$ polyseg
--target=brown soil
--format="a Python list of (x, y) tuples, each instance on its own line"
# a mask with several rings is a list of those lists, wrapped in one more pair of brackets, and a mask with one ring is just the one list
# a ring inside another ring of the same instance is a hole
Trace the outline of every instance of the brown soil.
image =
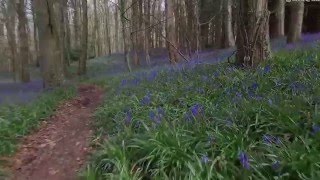
[(10, 179), (17, 180), (69, 180), (78, 179), (79, 171), (86, 161), (91, 150), (90, 145), (90, 140), (92, 136), (92, 131), (90, 125), (93, 113), (97, 107), (102, 102), (103, 96), (103, 91), (98, 87), (90, 85), (83, 85), (78, 88), (78, 97), (72, 100), (66, 102), (59, 106), (53, 116), (44, 121), (38, 131), (24, 139), (17, 153), (12, 159), (12, 175)]

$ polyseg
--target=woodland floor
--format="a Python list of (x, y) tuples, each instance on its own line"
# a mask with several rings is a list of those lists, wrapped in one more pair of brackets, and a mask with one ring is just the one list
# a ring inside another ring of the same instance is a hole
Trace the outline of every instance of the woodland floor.
[(15, 156), (11, 158), (10, 169), (12, 176), (10, 179), (19, 180), (68, 180), (77, 179), (79, 171), (86, 161), (91, 150), (90, 145), (90, 139), (92, 136), (92, 130), (90, 125), (93, 113), (98, 106), (102, 102), (103, 96), (103, 90), (97, 87), (90, 85), (81, 85), (78, 89), (78, 96), (72, 100), (65, 102), (59, 106), (53, 116), (44, 121), (38, 131), (26, 137), (22, 142)]

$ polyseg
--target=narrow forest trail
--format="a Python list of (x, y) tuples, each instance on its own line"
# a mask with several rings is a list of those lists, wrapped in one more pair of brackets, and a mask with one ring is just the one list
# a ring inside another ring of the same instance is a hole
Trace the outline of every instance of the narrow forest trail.
[(103, 90), (93, 85), (83, 85), (78, 88), (78, 97), (75, 98), (60, 105), (53, 116), (44, 121), (38, 131), (30, 135), (24, 139), (17, 153), (12, 159), (11, 166), (12, 174), (9, 179), (18, 180), (70, 180), (77, 179), (79, 171), (86, 161), (88, 155), (91, 150), (90, 145), (90, 139), (92, 136), (92, 130), (90, 125), (94, 111), (102, 101), (103, 97)]

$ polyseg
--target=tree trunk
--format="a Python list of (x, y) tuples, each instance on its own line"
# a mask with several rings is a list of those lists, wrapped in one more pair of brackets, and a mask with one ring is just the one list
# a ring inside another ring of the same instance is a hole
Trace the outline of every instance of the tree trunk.
[(35, 4), (36, 16), (36, 22), (38, 30), (39, 38), (39, 48), (40, 66), (42, 74), (43, 80), (43, 84), (45, 88), (49, 88), (59, 86), (61, 85), (64, 79), (62, 71), (61, 65), (57, 59), (59, 59), (59, 53), (57, 53), (59, 50), (59, 42), (57, 42), (58, 36), (57, 26), (55, 20), (53, 12), (54, 12), (53, 7), (53, 0), (34, 0)]
[(247, 67), (255, 67), (262, 62), (267, 60), (271, 55), (270, 51), (269, 28), (269, 17), (268, 4), (267, 0), (254, 0), (256, 1), (248, 0), (240, 0), (239, 5), (238, 3), (239, 11), (238, 27), (237, 48), (236, 61), (238, 65), (241, 65)]
[(150, 62), (150, 54), (149, 52), (150, 44), (151, 40), (150, 42), (151, 31), (150, 28), (148, 28), (150, 25), (150, 20), (151, 22), (150, 15), (150, 1), (145, 1), (144, 8), (144, 23), (143, 27), (145, 28), (144, 35), (145, 36), (144, 41), (145, 57), (146, 62), (149, 66)]
[(17, 4), (17, 11), (19, 23), (18, 26), (19, 42), (20, 48), (19, 46), (20, 51), (19, 56), (19, 63), (20, 63), (18, 67), (19, 71), (20, 79), (21, 82), (28, 82), (30, 81), (29, 66), (29, 49), (28, 38), (27, 29), (27, 25), (28, 21), (25, 12), (25, 1), (23, 0), (19, 0)]
[(88, 38), (88, 11), (87, 0), (82, 0), (82, 7), (83, 15), (82, 20), (83, 18), (82, 24), (82, 28), (81, 45), (81, 54), (79, 62), (78, 75), (82, 75), (86, 74), (87, 70), (86, 62), (87, 60)]
[(15, 2), (11, 0), (7, 0), (7, 10), (3, 5), (3, 9), (2, 9), (5, 14), (5, 18), (6, 18), (5, 24), (7, 31), (7, 38), (10, 52), (11, 66), (11, 70), (14, 74), (13, 78), (15, 82), (17, 80), (19, 76), (18, 65), (19, 64), (18, 61), (19, 57), (17, 60), (17, 49), (16, 36), (15, 29), (16, 23), (16, 19)]
[(137, 52), (138, 47), (137, 49), (139, 43), (138, 42), (138, 34), (140, 34), (141, 33), (136, 30), (138, 30), (139, 16), (138, 14), (139, 6), (138, 2), (133, 2), (132, 7), (132, 20), (131, 29), (133, 33), (130, 33), (131, 43), (132, 41), (132, 45), (133, 61), (135, 66), (140, 65), (140, 61)]
[(234, 36), (232, 25), (232, 0), (224, 0), (223, 3), (223, 17), (222, 34), (223, 34), (222, 37), (223, 40), (222, 45), (223, 48), (227, 48), (232, 47), (235, 45), (235, 41)]
[(94, 35), (95, 39), (94, 40), (96, 48), (95, 47), (96, 51), (96, 56), (100, 56), (102, 55), (101, 50), (102, 52), (101, 44), (100, 29), (98, 16), (97, 7), (97, 0), (93, 0), (94, 8)]
[(36, 17), (35, 13), (34, 4), (34, 0), (31, 0), (31, 6), (33, 21), (33, 33), (34, 47), (34, 51), (36, 62), (36, 66), (38, 67), (40, 66), (39, 62), (39, 58), (38, 56), (39, 52), (38, 37), (37, 27), (35, 21), (36, 23), (35, 17)]
[(290, 25), (289, 26), (289, 30), (287, 39), (287, 43), (293, 43), (297, 42), (301, 40), (301, 36), (303, 23), (304, 7), (304, 2), (291, 2), (290, 5), (290, 17), (289, 21)]
[(126, 0), (119, 0), (120, 7), (120, 11), (121, 17), (120, 16), (122, 27), (123, 44), (124, 48), (124, 59), (127, 66), (129, 72), (131, 72), (130, 60), (129, 51), (129, 45), (127, 39), (127, 31), (125, 27), (126, 27), (126, 19), (125, 14), (126, 4)]
[(115, 18), (115, 50), (118, 54), (120, 51), (119, 43), (120, 41), (119, 36), (118, 32), (119, 34), (119, 11), (117, 6), (115, 9), (114, 20)]
[(169, 54), (169, 58), (171, 63), (174, 64), (178, 63), (180, 61), (180, 57), (178, 51), (178, 47), (176, 33), (175, 21), (174, 4), (173, 0), (166, 0), (165, 6), (166, 10), (166, 35), (167, 47)]
[(67, 7), (67, 0), (60, 0), (59, 4), (60, 12), (60, 23), (59, 25), (60, 29), (59, 33), (60, 49), (60, 57), (61, 63), (63, 66), (63, 71), (65, 76), (68, 76), (68, 67), (69, 61), (66, 56), (69, 50), (67, 46), (66, 39), (66, 31), (65, 29), (66, 25)]
[(105, 26), (106, 33), (105, 31), (107, 39), (108, 55), (111, 55), (112, 51), (111, 37), (110, 26), (110, 22), (109, 17), (110, 19), (110, 13), (108, 4), (108, 0), (105, 0), (105, 10), (106, 18), (105, 16), (106, 22), (106, 28)]
[(73, 21), (74, 29), (73, 27), (74, 33), (74, 48), (79, 48), (79, 44), (80, 40), (79, 32), (81, 32), (79, 28), (78, 19), (79, 21), (79, 13), (78, 4), (78, 0), (71, 0), (73, 9)]
[(272, 5), (271, 9), (275, 11), (275, 13), (271, 15), (270, 20), (270, 37), (273, 38), (277, 38), (281, 37), (285, 35), (285, 14), (285, 5), (286, 1), (282, 0), (274, 0)]

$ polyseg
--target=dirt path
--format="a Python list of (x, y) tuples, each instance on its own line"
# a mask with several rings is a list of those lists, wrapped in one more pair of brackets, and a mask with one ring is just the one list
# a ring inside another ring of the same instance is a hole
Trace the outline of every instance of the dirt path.
[(102, 102), (103, 92), (99, 87), (88, 85), (81, 85), (78, 90), (79, 94), (78, 97), (63, 104), (57, 109), (54, 115), (45, 121), (43, 123), (37, 132), (25, 138), (17, 154), (13, 157), (12, 168), (12, 177), (9, 179), (18, 180), (70, 180), (77, 179), (79, 171), (87, 159), (87, 156), (90, 151), (90, 140), (92, 133), (90, 126), (90, 121), (95, 108)]

